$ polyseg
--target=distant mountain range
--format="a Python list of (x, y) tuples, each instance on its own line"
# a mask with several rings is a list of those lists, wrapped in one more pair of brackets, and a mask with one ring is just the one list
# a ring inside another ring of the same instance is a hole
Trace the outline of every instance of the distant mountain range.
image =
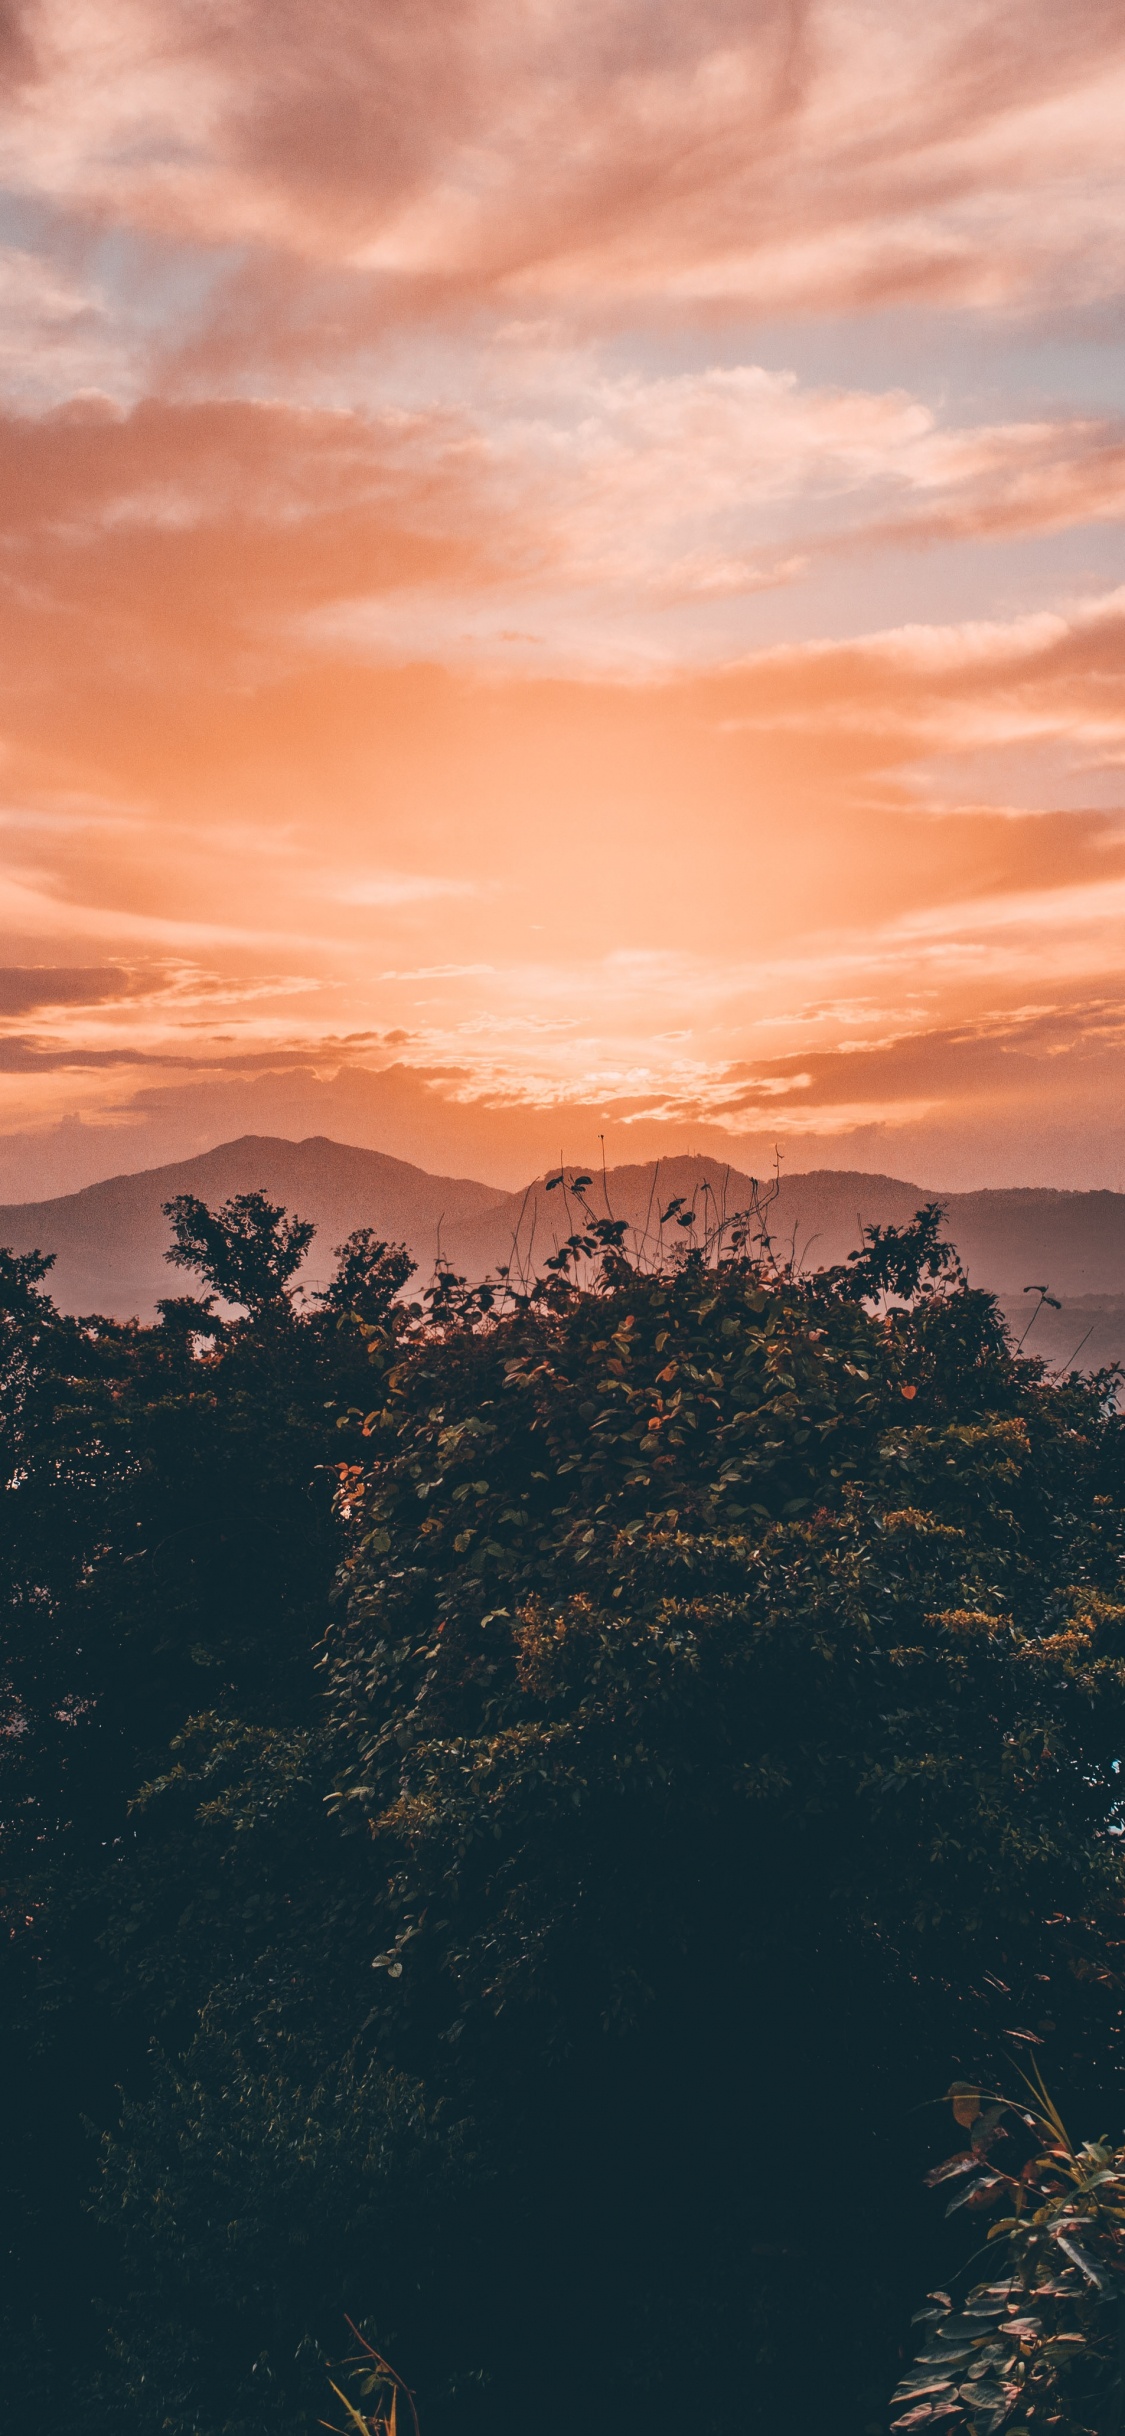
[[(521, 1192), (506, 1193), (471, 1179), (437, 1176), (385, 1154), (315, 1137), (298, 1142), (250, 1135), (181, 1162), (110, 1179), (48, 1201), (0, 1206), (0, 1243), (20, 1252), (36, 1248), (57, 1254), (50, 1286), (64, 1310), (151, 1318), (158, 1296), (185, 1290), (188, 1281), (162, 1258), (171, 1236), (161, 1205), (179, 1192), (192, 1191), (211, 1204), (255, 1187), (316, 1223), (317, 1235), (301, 1280), (311, 1290), (326, 1281), (334, 1247), (360, 1224), (407, 1245), (427, 1277), (439, 1253), (474, 1281), (505, 1263), (534, 1270), (568, 1232), (578, 1212), (539, 1178)], [(1065, 1363), (1081, 1348), (1082, 1365), (1125, 1356), (1125, 1194), (1028, 1188), (939, 1195), (906, 1180), (845, 1170), (817, 1170), (783, 1178), (767, 1219), (776, 1247), (811, 1268), (838, 1262), (858, 1244), (864, 1223), (903, 1223), (927, 1199), (941, 1198), (948, 1227), (972, 1280), (999, 1294), (1019, 1334), (1035, 1307), (1024, 1287), (1047, 1285), (1065, 1308), (1039, 1316), (1030, 1345)], [(593, 1178), (588, 1199), (627, 1221), (637, 1240), (659, 1241), (661, 1212), (677, 1197), (705, 1221), (749, 1206), (754, 1190), (751, 1178), (710, 1158), (678, 1157), (653, 1165), (620, 1166)], [(675, 1218), (663, 1230), (666, 1243), (676, 1239)]]

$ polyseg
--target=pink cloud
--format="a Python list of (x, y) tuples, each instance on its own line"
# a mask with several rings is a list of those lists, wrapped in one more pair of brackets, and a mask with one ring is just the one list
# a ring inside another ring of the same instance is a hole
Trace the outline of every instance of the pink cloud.
[[(596, 672), (721, 662), (739, 655), (741, 599), (872, 549), (1053, 531), (1125, 515), (1125, 439), (1115, 424), (1075, 418), (957, 428), (907, 393), (802, 387), (793, 376), (744, 367), (688, 375), (609, 378), (583, 359), (557, 354), (502, 397), (374, 413), (250, 401), (145, 399), (128, 411), (84, 397), (43, 416), (0, 415), (0, 505), (7, 537), (0, 565), (0, 625), (7, 614), (13, 670), (42, 648), (41, 621), (83, 622), (79, 653), (94, 667), (143, 625), (143, 659), (133, 674), (232, 650), (257, 670), (293, 668), (323, 654)], [(832, 649), (799, 661), (823, 690)]]
[[(928, 303), (976, 310), (983, 326), (1115, 293), (1125, 262), (1125, 27), (1110, 0), (44, 0), (14, 13), (0, 131), (27, 230), (0, 256), (0, 906), (19, 943), (11, 967), (151, 971), (122, 999), (59, 1000), (21, 1023), (0, 1105), (22, 1120), (136, 1110), (136, 1058), (186, 1060), (219, 1126), (245, 1059), (280, 1107), (307, 1065), (309, 1106), (395, 1042), (414, 1075), (399, 1091), (485, 1138), (538, 1142), (553, 1110), (625, 1130), (754, 1128), (852, 1140), (865, 1127), (960, 1123), (974, 1104), (1015, 1133), (1030, 1107), (1059, 1113), (1066, 1060), (1107, 1107), (1113, 991), (1097, 980), (1125, 956), (1125, 861), (1113, 770), (1125, 767), (1125, 600), (1108, 588), (1103, 528), (1125, 512), (1125, 425), (1081, 400), (1024, 406), (989, 378), (979, 412), (923, 396), (902, 332)], [(737, 361), (748, 324), (900, 305), (899, 366), (836, 380)]]
[[(1063, 292), (1105, 293), (1122, 272), (1120, 126), (1125, 33), (1110, 0), (1084, 0), (1062, 14), (1046, 0), (1021, 0), (985, 19), (972, 0), (907, 0), (895, 11), (838, 0), (770, 0), (751, 16), (728, 0), (709, 0), (689, 13), (649, 0), (556, 0), (534, 11), (485, 0), (426, 0), (406, 13), (390, 0), (336, 0), (310, 19), (292, 0), (216, 13), (158, 0), (44, 0), (21, 16), (24, 72), (11, 85), (5, 139), (16, 181), (71, 208), (215, 244), (245, 244), (372, 277), (384, 313), (389, 293), (557, 298), (582, 316), (642, 298), (659, 307), (779, 309), (918, 297), (994, 305)], [(288, 318), (276, 278), (269, 308), (274, 326)]]

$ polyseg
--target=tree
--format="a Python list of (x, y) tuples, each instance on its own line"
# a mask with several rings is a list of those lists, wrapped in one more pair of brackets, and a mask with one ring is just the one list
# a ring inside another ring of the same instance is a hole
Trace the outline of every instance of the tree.
[(270, 1203), (261, 1190), (234, 1195), (215, 1212), (196, 1196), (185, 1192), (162, 1206), (171, 1220), (175, 1241), (164, 1257), (175, 1266), (198, 1270), (219, 1296), (256, 1314), (286, 1315), (291, 1309), (289, 1286), (315, 1235), (315, 1226)]
[(494, 2384), (494, 2424), (562, 2428), (576, 2401), (556, 2365), (579, 2326), (582, 2418), (598, 2428), (639, 2428), (669, 2389), (690, 2391), (696, 2425), (858, 2429), (875, 2420), (927, 2235), (911, 2192), (923, 2100), (955, 2064), (983, 2072), (999, 2024), (1046, 2021), (1069, 2082), (1104, 2090), (1120, 2045), (1118, 1773), (1125, 1729), (1122, 1434), (1110, 1378), (1057, 1380), (1013, 1355), (993, 1300), (969, 1289), (927, 1211), (910, 1229), (870, 1236), (862, 1262), (806, 1280), (751, 1260), (690, 1254), (670, 1269), (639, 1275), (609, 1243), (595, 1291), (552, 1281), (492, 1306), (447, 1284), (430, 1322), (386, 1335), (346, 1612), (329, 1641), (344, 1823), (367, 1824), (380, 1865), (383, 2050), (471, 2114), (506, 2201), (488, 2276), (505, 2305), (480, 2332)]
[[(168, 1298), (156, 1327), (60, 1315), (43, 1288), (48, 1260), (0, 1253), (0, 1447), (5, 1530), (0, 1538), (4, 1791), (0, 1820), (5, 1945), (0, 1949), (5, 2241), (10, 2240), (3, 2338), (8, 2404), (94, 2430), (113, 2424), (129, 2379), (131, 2255), (122, 2209), (98, 2233), (89, 2210), (99, 2178), (90, 2122), (110, 2132), (121, 2111), (207, 2077), (200, 2053), (184, 2077), (202, 2007), (219, 2017), (223, 1979), (243, 1992), (235, 2031), (272, 2020), (281, 2042), (311, 2017), (340, 2054), (367, 2002), (356, 1870), (324, 1808), (331, 1780), (315, 1665), (343, 1540), (331, 1503), (338, 1465), (363, 1447), (347, 1410), (367, 1388), (365, 1337), (338, 1293), (329, 1309), (277, 1319), (295, 1224), (266, 1209), (265, 1239), (283, 1252), (243, 1319), (220, 1321), (206, 1299)], [(242, 1773), (251, 1787), (235, 1824), (202, 1815)], [(149, 2340), (158, 2311), (141, 2263), (139, 2306)], [(310, 2057), (307, 2042), (286, 2060), (300, 2090)], [(154, 2039), (170, 2051), (164, 2078), (150, 2060)], [(397, 1279), (407, 1256), (389, 1249), (384, 1267)], [(230, 1212), (204, 1213), (223, 1242)], [(363, 2082), (365, 2106), (374, 2106), (378, 2071)], [(225, 2360), (214, 2323), (204, 2348)], [(336, 2107), (353, 2084), (339, 2067)], [(221, 1291), (236, 1281), (219, 1262)]]
[(367, 1227), (354, 1230), (344, 1244), (335, 1247), (336, 1271), (328, 1287), (317, 1298), (328, 1312), (338, 1317), (349, 1317), (370, 1325), (384, 1320), (396, 1295), (415, 1272), (416, 1265), (403, 1246), (395, 1246), (378, 1237), (374, 1229)]
[[(1111, 1377), (1058, 1379), (1013, 1353), (993, 1301), (967, 1287), (929, 1212), (836, 1271), (802, 1279), (720, 1236), (647, 1273), (629, 1265), (614, 1222), (589, 1213), (537, 1287), (467, 1287), (447, 1270), (407, 1301), (402, 1253), (366, 1239), (341, 1248), (339, 1290), (284, 1320), (269, 1298), (206, 1335), (202, 1300), (145, 1330), (56, 1315), (38, 1277), (11, 1280), (7, 1672), (18, 1691), (6, 2078), (17, 2156), (9, 2214), (23, 2234), (9, 2322), (11, 2403), (103, 2436), (302, 2436), (324, 2409), (322, 2354), (338, 2350), (345, 2308), (416, 2392), (427, 2436), (646, 2429), (671, 2395), (705, 2436), (741, 2423), (811, 2436), (881, 2430), (913, 2298), (957, 2265), (915, 2188), (929, 2148), (924, 2103), (953, 2073), (983, 2089), (1012, 2026), (1044, 2042), (1051, 2078), (1101, 2121), (1121, 2046), (1119, 1760), (1125, 1726), (1122, 1431)], [(80, 2344), (73, 2378), (46, 2320), (62, 2289)], [(78, 2118), (103, 2130), (100, 2171)]]

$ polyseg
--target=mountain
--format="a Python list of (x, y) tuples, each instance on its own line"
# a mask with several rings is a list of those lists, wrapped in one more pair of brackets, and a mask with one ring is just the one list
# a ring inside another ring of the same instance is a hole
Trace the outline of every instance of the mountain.
[[(399, 1159), (318, 1137), (298, 1142), (247, 1135), (192, 1159), (104, 1181), (50, 1201), (0, 1206), (0, 1242), (15, 1250), (40, 1249), (58, 1254), (51, 1287), (63, 1309), (150, 1317), (159, 1295), (184, 1290), (187, 1280), (163, 1261), (170, 1234), (161, 1204), (186, 1190), (212, 1204), (254, 1187), (315, 1222), (318, 1233), (302, 1277), (309, 1289), (325, 1282), (334, 1246), (360, 1224), (409, 1246), (425, 1278), (439, 1252), (474, 1280), (506, 1263), (530, 1275), (580, 1218), (568, 1188), (549, 1191), (543, 1178), (512, 1194), (470, 1179), (436, 1176)], [(1027, 1188), (938, 1195), (908, 1180), (845, 1170), (820, 1170), (784, 1177), (771, 1200), (768, 1187), (758, 1193), (775, 1250), (812, 1268), (840, 1261), (859, 1243), (864, 1223), (903, 1224), (926, 1199), (939, 1198), (971, 1281), (998, 1293), (1019, 1335), (1036, 1309), (1028, 1285), (1046, 1285), (1064, 1304), (1060, 1314), (1045, 1308), (1035, 1319), (1031, 1343), (1054, 1361), (1068, 1361), (1084, 1337), (1083, 1364), (1125, 1356), (1125, 1194)], [(703, 1224), (751, 1205), (756, 1190), (751, 1178), (712, 1159), (682, 1157), (594, 1174), (587, 1198), (628, 1221), (634, 1244), (656, 1250), (662, 1214), (675, 1198), (695, 1207)], [(679, 1239), (674, 1216), (662, 1230), (665, 1244)]]
[(331, 1273), (333, 1248), (357, 1226), (373, 1223), (389, 1240), (405, 1241), (426, 1273), (432, 1268), (444, 1221), (466, 1220), (490, 1208), (500, 1197), (495, 1189), (472, 1180), (440, 1177), (384, 1154), (315, 1137), (299, 1142), (249, 1135), (187, 1160), (106, 1180), (49, 1201), (0, 1206), (0, 1243), (20, 1252), (35, 1248), (58, 1255), (49, 1286), (62, 1309), (151, 1318), (158, 1297), (190, 1290), (190, 1280), (163, 1260), (172, 1235), (161, 1205), (180, 1192), (192, 1192), (213, 1206), (235, 1193), (262, 1188), (270, 1198), (316, 1223), (317, 1235), (301, 1279), (313, 1289)]
[[(660, 1215), (677, 1196), (696, 1207), (704, 1221), (749, 1207), (756, 1196), (776, 1254), (809, 1269), (842, 1262), (861, 1243), (864, 1224), (905, 1224), (924, 1201), (939, 1199), (970, 1280), (998, 1294), (1016, 1338), (1030, 1328), (1029, 1348), (1066, 1367), (1079, 1355), (1085, 1368), (1125, 1358), (1125, 1194), (1021, 1188), (942, 1194), (904, 1179), (848, 1170), (819, 1170), (783, 1177), (776, 1189), (709, 1158), (680, 1157), (659, 1163), (618, 1167), (592, 1181), (590, 1201), (600, 1211), (605, 1195), (613, 1215), (627, 1219), (635, 1246), (657, 1248)], [(543, 1179), (444, 1230), (442, 1247), (455, 1266), (475, 1278), (507, 1260), (531, 1271), (570, 1229), (559, 1190), (548, 1194)], [(1055, 1312), (1023, 1288), (1045, 1284), (1063, 1307)], [(665, 1245), (676, 1238), (675, 1220), (662, 1230)]]
[[(944, 1195), (907, 1180), (850, 1170), (820, 1170), (784, 1177), (775, 1188), (710, 1158), (686, 1156), (594, 1174), (586, 1198), (593, 1208), (627, 1220), (634, 1246), (655, 1250), (661, 1238), (660, 1217), (674, 1198), (694, 1207), (701, 1224), (748, 1209), (756, 1198), (776, 1254), (812, 1268), (835, 1264), (860, 1245), (865, 1224), (904, 1224), (925, 1201), (939, 1199), (971, 1281), (1001, 1293), (1020, 1292), (1026, 1284), (1043, 1282), (1066, 1296), (1125, 1294), (1125, 1195), (1108, 1192), (1060, 1192), (1031, 1188)], [(490, 1206), (449, 1222), (442, 1232), (442, 1251), (466, 1276), (479, 1277), (516, 1255), (516, 1265), (532, 1271), (581, 1218), (578, 1206), (538, 1178), (520, 1192), (494, 1196)], [(665, 1246), (678, 1239), (675, 1219), (662, 1229)]]

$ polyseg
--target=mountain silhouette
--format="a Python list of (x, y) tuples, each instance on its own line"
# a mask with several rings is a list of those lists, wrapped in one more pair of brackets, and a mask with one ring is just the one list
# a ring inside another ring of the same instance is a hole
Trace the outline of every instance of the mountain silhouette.
[[(55, 1252), (50, 1288), (64, 1310), (152, 1318), (158, 1296), (184, 1290), (186, 1281), (163, 1260), (171, 1235), (161, 1205), (179, 1192), (193, 1192), (212, 1205), (237, 1192), (257, 1189), (314, 1222), (318, 1231), (300, 1280), (309, 1292), (327, 1280), (335, 1246), (360, 1224), (408, 1245), (425, 1281), (439, 1256), (474, 1281), (504, 1265), (530, 1276), (581, 1219), (569, 1186), (580, 1171), (567, 1168), (565, 1185), (550, 1191), (544, 1177), (513, 1193), (471, 1179), (436, 1175), (386, 1154), (316, 1136), (300, 1141), (248, 1134), (190, 1159), (109, 1179), (50, 1200), (0, 1206), (0, 1242), (13, 1250)], [(1125, 1193), (1022, 1188), (942, 1194), (903, 1178), (824, 1168), (783, 1177), (774, 1189), (712, 1158), (679, 1157), (592, 1173), (587, 1203), (627, 1221), (631, 1241), (655, 1251), (669, 1203), (681, 1203), (662, 1229), (665, 1246), (684, 1239), (676, 1219), (694, 1208), (698, 1232), (758, 1201), (777, 1256), (811, 1269), (840, 1261), (859, 1244), (864, 1224), (904, 1224), (923, 1201), (938, 1199), (971, 1281), (999, 1294), (1018, 1336), (1035, 1314), (1037, 1298), (1023, 1289), (1045, 1285), (1063, 1304), (1062, 1312), (1039, 1311), (1029, 1345), (1053, 1360), (1069, 1360), (1086, 1328), (1082, 1365), (1125, 1356)]]

